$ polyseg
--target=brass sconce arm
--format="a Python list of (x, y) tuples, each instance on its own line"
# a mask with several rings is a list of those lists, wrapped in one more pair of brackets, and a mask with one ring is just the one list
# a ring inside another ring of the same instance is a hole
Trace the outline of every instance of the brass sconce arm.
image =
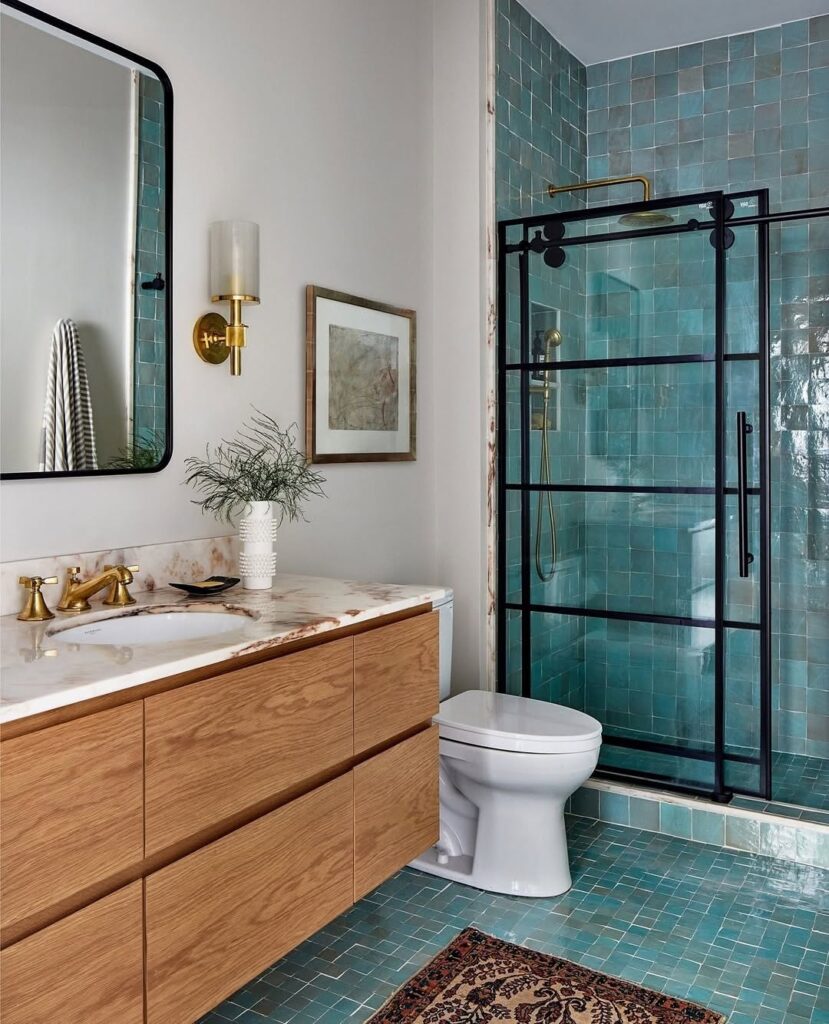
[(193, 334), (193, 344), (200, 358), (204, 361), (215, 365), (223, 362), (230, 356), (230, 371), (233, 376), (241, 376), (241, 350), (246, 346), (247, 326), (242, 319), (242, 302), (258, 303), (258, 299), (252, 296), (216, 296), (212, 301), (230, 301), (230, 322), (217, 312), (206, 313), (195, 322)]

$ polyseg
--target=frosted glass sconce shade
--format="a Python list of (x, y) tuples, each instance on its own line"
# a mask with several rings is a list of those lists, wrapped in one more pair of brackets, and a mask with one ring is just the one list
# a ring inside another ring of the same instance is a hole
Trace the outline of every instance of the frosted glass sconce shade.
[(259, 225), (249, 221), (230, 220), (214, 222), (209, 227), (210, 292), (212, 302), (237, 298), (247, 302), (259, 301)]
[(242, 350), (246, 345), (247, 326), (242, 321), (242, 303), (258, 303), (260, 298), (259, 283), (259, 226), (250, 221), (217, 221), (209, 226), (209, 267), (211, 302), (228, 301), (230, 306), (230, 321), (214, 311), (200, 316), (194, 325), (193, 338), (194, 349), (203, 361), (214, 364), (222, 363), (230, 356), (231, 376), (241, 375)]

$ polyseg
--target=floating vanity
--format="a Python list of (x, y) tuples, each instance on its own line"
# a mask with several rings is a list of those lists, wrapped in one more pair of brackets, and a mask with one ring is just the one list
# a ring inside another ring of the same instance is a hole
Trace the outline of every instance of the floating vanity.
[[(113, 1024), (186, 1024), (195, 1020), (434, 843), (438, 836), (438, 741), (431, 719), (438, 705), (438, 589), (356, 583), (282, 575), (268, 593), (235, 591), (196, 603), (167, 589), (140, 595), (138, 604), (122, 611), (100, 611), (34, 624), (1, 618), (3, 661), (2, 702), (0, 706), (0, 837), (2, 1016), (3, 1024)], [(214, 613), (227, 631), (187, 638), (147, 626), (78, 639), (60, 634), (119, 617), (185, 619), (191, 606), (202, 617)]]

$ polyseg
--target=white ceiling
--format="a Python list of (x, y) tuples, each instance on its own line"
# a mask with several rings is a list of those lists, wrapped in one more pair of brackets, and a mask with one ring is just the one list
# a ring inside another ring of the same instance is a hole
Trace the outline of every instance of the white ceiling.
[(576, 0), (521, 0), (522, 5), (550, 31), (560, 43), (587, 65), (627, 56), (776, 25), (781, 23), (829, 13), (829, 0)]

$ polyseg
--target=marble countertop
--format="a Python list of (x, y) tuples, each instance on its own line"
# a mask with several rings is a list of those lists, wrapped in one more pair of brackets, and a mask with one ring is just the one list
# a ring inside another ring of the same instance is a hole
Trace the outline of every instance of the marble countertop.
[[(245, 591), (239, 586), (220, 595), (195, 600), (170, 587), (136, 595), (137, 603), (123, 610), (105, 609), (100, 603), (103, 593), (92, 599), (93, 610), (81, 615), (60, 615), (44, 623), (23, 623), (11, 614), (0, 618), (0, 723), (5, 723), (191, 670), (198, 669), (411, 608), (424, 603), (438, 601), (449, 592), (441, 587), (374, 583), (280, 574), (270, 591)], [(240, 629), (223, 635), (157, 644), (122, 646), (79, 644), (61, 641), (57, 635), (61, 629), (97, 620), (133, 614), (147, 608), (157, 612), (186, 606), (208, 611), (240, 611)]]

